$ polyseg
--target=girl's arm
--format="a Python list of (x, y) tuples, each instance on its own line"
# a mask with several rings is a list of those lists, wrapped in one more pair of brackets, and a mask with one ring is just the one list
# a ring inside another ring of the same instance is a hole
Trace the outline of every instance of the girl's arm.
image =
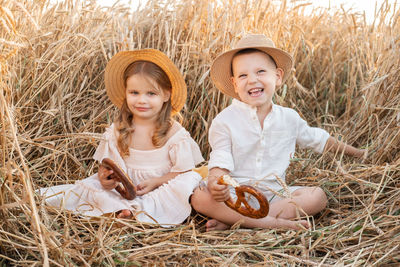
[(141, 183), (137, 186), (137, 195), (139, 195), (140, 196), (152, 191), (160, 186), (165, 183), (174, 178), (180, 174), (185, 173), (183, 172), (169, 172), (163, 176), (146, 180)]
[(341, 153), (342, 152), (347, 155), (360, 158), (366, 158), (368, 151), (365, 149), (358, 149), (354, 147), (336, 139), (332, 137), (329, 137), (325, 146), (325, 147), (324, 151), (337, 152)]

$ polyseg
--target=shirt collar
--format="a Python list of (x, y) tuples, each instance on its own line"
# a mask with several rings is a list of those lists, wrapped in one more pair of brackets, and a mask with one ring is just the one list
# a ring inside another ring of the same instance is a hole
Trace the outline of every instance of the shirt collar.
[[(235, 98), (232, 101), (232, 105), (236, 106), (247, 111), (251, 113), (256, 113), (257, 110), (256, 107), (253, 107)], [(272, 101), (272, 106), (270, 114), (274, 112), (275, 106), (275, 105)]]

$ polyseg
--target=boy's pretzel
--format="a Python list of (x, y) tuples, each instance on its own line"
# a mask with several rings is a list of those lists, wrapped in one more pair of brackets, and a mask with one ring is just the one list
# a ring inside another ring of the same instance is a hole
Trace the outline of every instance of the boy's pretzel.
[[(237, 199), (235, 203), (233, 201), (230, 197), (225, 203), (227, 206), (245, 216), (253, 218), (262, 218), (268, 215), (269, 209), (269, 205), (268, 201), (262, 192), (258, 191), (258, 190), (251, 186), (245, 185), (240, 185), (229, 176), (225, 175), (219, 177), (218, 184), (229, 185), (233, 186), (235, 188)], [(248, 203), (245, 197), (245, 192), (246, 192), (254, 196), (259, 202), (260, 208), (257, 210), (251, 207)], [(242, 205), (243, 202), (244, 208)]]
[(136, 196), (136, 187), (133, 183), (131, 179), (125, 173), (115, 162), (108, 158), (104, 158), (102, 161), (102, 165), (106, 168), (113, 171), (112, 177), (107, 177), (109, 178), (113, 178), (122, 183), (123, 185), (122, 187), (120, 183), (116, 188), (115, 188), (117, 192), (119, 192), (124, 199), (133, 200)]

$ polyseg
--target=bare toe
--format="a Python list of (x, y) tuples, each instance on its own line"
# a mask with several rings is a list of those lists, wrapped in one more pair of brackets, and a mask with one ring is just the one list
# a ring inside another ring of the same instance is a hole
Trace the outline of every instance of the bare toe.
[(220, 230), (224, 230), (229, 229), (229, 225), (223, 223), (217, 220), (213, 219), (212, 219), (208, 221), (207, 221), (206, 225), (206, 229), (207, 233), (209, 231)]
[(305, 220), (296, 220), (294, 221), (286, 219), (274, 218), (276, 220), (274, 225), (273, 228), (289, 229), (300, 230), (305, 229), (309, 229), (310, 227), (309, 223)]
[(305, 229), (309, 229), (310, 228), (310, 224), (305, 220), (301, 220), (297, 221), (291, 221), (291, 225), (288, 227), (293, 229), (296, 230), (301, 230), (305, 228)]
[(309, 222), (305, 220), (302, 220), (298, 222), (307, 229), (309, 229), (311, 227), (309, 223), (307, 223)]

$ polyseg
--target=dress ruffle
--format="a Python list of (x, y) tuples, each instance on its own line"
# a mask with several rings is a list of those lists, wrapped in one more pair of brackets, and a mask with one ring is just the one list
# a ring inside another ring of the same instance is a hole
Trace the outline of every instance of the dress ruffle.
[(107, 128), (99, 145), (94, 155), (93, 154), (93, 158), (99, 162), (100, 162), (105, 158), (109, 158), (113, 160), (116, 164), (117, 163), (126, 173), (127, 169), (125, 162), (121, 156), (119, 152), (117, 147), (116, 130), (114, 124), (113, 124), (108, 128)]
[(96, 173), (86, 179), (78, 181), (74, 184), (61, 185), (47, 188), (42, 188), (39, 190), (40, 194), (45, 196), (46, 203), (57, 208), (69, 210), (86, 216), (99, 216), (103, 214), (111, 213), (123, 209), (133, 210), (137, 207), (133, 207), (126, 199), (122, 198), (116, 190), (103, 190)]
[(180, 172), (190, 170), (194, 168), (198, 163), (203, 161), (200, 150), (198, 146), (190, 136), (188, 132), (185, 131), (180, 141), (176, 143), (171, 144), (169, 148), (169, 154), (172, 164), (171, 172)]

